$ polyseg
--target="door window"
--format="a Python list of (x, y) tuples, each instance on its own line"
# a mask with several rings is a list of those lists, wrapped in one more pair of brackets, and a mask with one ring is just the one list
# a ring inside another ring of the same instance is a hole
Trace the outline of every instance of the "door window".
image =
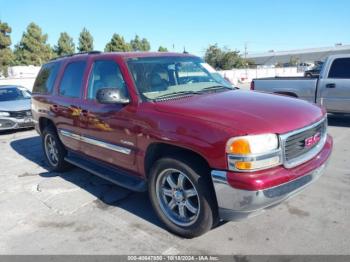
[(120, 89), (125, 96), (127, 96), (127, 90), (126, 85), (118, 65), (115, 61), (109, 60), (101, 60), (94, 62), (92, 71), (89, 78), (88, 99), (96, 99), (96, 95), (98, 91), (103, 88), (116, 88)]
[(65, 70), (60, 86), (59, 90), (59, 94), (66, 97), (79, 98), (81, 95), (81, 90), (86, 63), (85, 61), (79, 61), (75, 62), (69, 63)]
[(57, 75), (59, 67), (60, 64), (58, 62), (54, 62), (52, 63), (44, 64), (38, 75), (34, 84), (33, 91), (33, 93), (42, 94), (48, 94), (52, 92)]
[(329, 78), (333, 78), (350, 79), (350, 58), (339, 58), (334, 60), (329, 73)]

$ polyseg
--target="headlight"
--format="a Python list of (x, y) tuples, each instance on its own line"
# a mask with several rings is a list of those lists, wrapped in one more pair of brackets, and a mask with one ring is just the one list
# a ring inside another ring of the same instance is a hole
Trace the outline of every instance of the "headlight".
[(228, 169), (236, 171), (254, 171), (269, 168), (281, 164), (282, 159), (278, 136), (275, 134), (265, 134), (261, 135), (252, 135), (246, 136), (236, 137), (229, 139), (226, 145), (226, 150), (228, 161)]
[(7, 112), (1, 111), (0, 111), (0, 117), (7, 117), (11, 115)]

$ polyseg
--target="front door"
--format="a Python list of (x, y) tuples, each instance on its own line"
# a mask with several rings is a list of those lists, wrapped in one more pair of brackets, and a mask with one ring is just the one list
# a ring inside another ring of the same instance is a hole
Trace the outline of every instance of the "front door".
[(87, 89), (86, 97), (82, 111), (81, 122), (82, 128), (82, 151), (87, 155), (99, 160), (104, 161), (115, 166), (134, 171), (137, 171), (135, 162), (136, 150), (136, 135), (133, 130), (132, 118), (133, 112), (131, 105), (113, 104), (100, 104), (96, 99), (96, 95), (99, 89), (104, 88), (118, 88), (123, 90), (127, 96), (127, 88), (119, 67), (118, 63), (111, 59), (106, 60), (93, 60), (90, 72)]
[(329, 71), (328, 78), (320, 80), (320, 85), (322, 89), (320, 95), (323, 100), (323, 104), (327, 109), (328, 112), (350, 113), (350, 58), (336, 58), (333, 62)]

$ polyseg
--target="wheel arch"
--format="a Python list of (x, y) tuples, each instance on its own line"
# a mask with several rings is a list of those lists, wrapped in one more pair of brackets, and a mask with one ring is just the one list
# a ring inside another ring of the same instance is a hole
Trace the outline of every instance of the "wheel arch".
[(51, 119), (44, 117), (40, 117), (38, 121), (39, 125), (39, 129), (41, 134), (42, 134), (43, 130), (47, 127), (49, 126), (53, 128), (57, 133), (57, 130), (54, 123)]
[(275, 92), (275, 94), (283, 95), (293, 97), (298, 98), (297, 94), (296, 94), (292, 92)]
[(199, 153), (190, 149), (179, 146), (174, 145), (160, 142), (154, 142), (147, 147), (145, 154), (144, 166), (144, 170), (146, 177), (148, 177), (152, 166), (157, 160), (163, 157), (174, 157), (181, 156), (181, 158), (189, 159), (193, 162), (200, 164), (202, 168), (206, 168), (209, 172), (210, 168), (210, 165), (206, 158)]

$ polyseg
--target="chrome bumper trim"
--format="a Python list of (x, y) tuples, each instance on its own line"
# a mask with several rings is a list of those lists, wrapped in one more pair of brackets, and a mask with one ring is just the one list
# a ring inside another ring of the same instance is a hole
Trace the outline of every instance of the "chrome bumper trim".
[(62, 135), (79, 141), (87, 143), (91, 145), (97, 146), (114, 151), (128, 155), (131, 153), (131, 149), (112, 144), (98, 140), (94, 139), (84, 136), (76, 134), (66, 130), (60, 129), (59, 132)]
[(224, 220), (237, 220), (254, 215), (265, 209), (273, 206), (295, 195), (301, 191), (306, 187), (318, 179), (322, 175), (327, 163), (324, 163), (323, 165), (309, 173), (301, 177), (283, 184), (270, 188), (255, 191), (243, 190), (234, 188), (228, 184), (226, 177), (227, 172), (223, 171), (213, 170), (211, 173), (219, 209), (220, 218)]

